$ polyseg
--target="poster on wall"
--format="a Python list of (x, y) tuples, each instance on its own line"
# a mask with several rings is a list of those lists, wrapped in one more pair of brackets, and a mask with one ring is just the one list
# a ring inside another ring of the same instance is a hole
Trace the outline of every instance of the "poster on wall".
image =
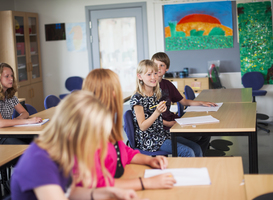
[(86, 51), (86, 24), (83, 22), (79, 23), (66, 23), (66, 36), (67, 50), (70, 51), (77, 52)]
[(261, 72), (264, 76), (265, 80), (265, 84), (273, 84), (273, 51), (272, 28), (272, 20), (271, 1), (266, 1), (264, 2), (255, 2), (251, 3), (237, 4), (238, 23), (239, 39), (240, 51), (241, 69), (241, 73), (242, 77), (246, 72), (256, 71)]
[(164, 19), (165, 43), (165, 50), (168, 51), (189, 50), (212, 49), (233, 48), (233, 34), (232, 11), (232, 5), (230, 1), (227, 2), (215, 2), (193, 3), (189, 3), (168, 5), (164, 5), (163, 9)]

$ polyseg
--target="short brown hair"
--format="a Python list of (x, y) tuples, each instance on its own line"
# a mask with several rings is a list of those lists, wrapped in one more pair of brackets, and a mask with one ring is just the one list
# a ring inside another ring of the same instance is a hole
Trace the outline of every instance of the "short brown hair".
[(157, 52), (159, 53), (156, 53), (152, 56), (151, 60), (154, 60), (152, 61), (156, 60), (162, 62), (166, 64), (166, 68), (169, 69), (170, 65), (170, 60), (167, 54), (163, 52)]

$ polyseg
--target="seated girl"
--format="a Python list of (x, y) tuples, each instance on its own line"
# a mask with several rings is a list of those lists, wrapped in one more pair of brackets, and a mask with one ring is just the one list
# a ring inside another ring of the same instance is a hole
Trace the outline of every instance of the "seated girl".
[(101, 171), (97, 171), (98, 178), (98, 182), (97, 186), (100, 187), (105, 186), (108, 181), (111, 186), (125, 188), (129, 188), (137, 190), (145, 189), (168, 188), (172, 188), (176, 180), (168, 173), (149, 178), (139, 178), (127, 180), (125, 179), (118, 179), (123, 175), (124, 167), (128, 164), (136, 164), (147, 165), (153, 168), (163, 169), (167, 167), (168, 163), (166, 158), (162, 156), (152, 157), (140, 154), (138, 150), (134, 150), (124, 144), (122, 134), (122, 126), (123, 104), (122, 91), (118, 76), (116, 73), (108, 69), (95, 69), (90, 72), (84, 81), (82, 89), (93, 92), (96, 97), (111, 111), (113, 127), (109, 139), (107, 157), (106, 155), (105, 165), (111, 175), (114, 179), (106, 179), (102, 176)]
[[(11, 178), (11, 189), (12, 199), (28, 200), (35, 199), (55, 200), (72, 199), (107, 199), (111, 198), (124, 199), (132, 199), (136, 197), (135, 191), (130, 190), (124, 190), (113, 188), (89, 189), (84, 187), (92, 185), (96, 186), (95, 159), (95, 153), (99, 148), (101, 152), (97, 155), (103, 162), (107, 151), (107, 140), (110, 134), (112, 126), (111, 114), (90, 92), (84, 91), (76, 91), (65, 98), (56, 108), (54, 115), (43, 132), (29, 147), (22, 156), (15, 167), (14, 172)], [(78, 166), (78, 173), (71, 177), (71, 171), (75, 162), (77, 158)], [(109, 176), (102, 163), (101, 170), (104, 177)], [(84, 189), (75, 186), (77, 182), (83, 182)]]

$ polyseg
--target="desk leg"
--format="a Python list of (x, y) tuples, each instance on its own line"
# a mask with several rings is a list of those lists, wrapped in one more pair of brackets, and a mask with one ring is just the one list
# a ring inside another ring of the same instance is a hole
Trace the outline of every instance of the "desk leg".
[(249, 135), (249, 173), (252, 174), (257, 174), (258, 172), (258, 153), (257, 136), (257, 132), (255, 131), (256, 132), (251, 132)]
[(175, 133), (171, 133), (172, 148), (172, 157), (177, 157), (177, 143), (176, 134)]

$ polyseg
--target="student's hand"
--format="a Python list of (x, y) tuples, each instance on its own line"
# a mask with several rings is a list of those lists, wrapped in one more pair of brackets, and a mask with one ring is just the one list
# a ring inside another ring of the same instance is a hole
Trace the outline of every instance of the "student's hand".
[(116, 199), (127, 200), (137, 200), (139, 199), (135, 191), (131, 189), (124, 189), (118, 188), (112, 187), (114, 188), (111, 188), (113, 193), (113, 197)]
[(168, 189), (172, 188), (176, 181), (171, 173), (167, 173), (163, 174), (155, 176), (148, 178), (141, 179), (143, 180), (143, 184), (145, 189)]
[(166, 105), (166, 101), (161, 101), (158, 105), (156, 109), (160, 114), (166, 111), (167, 107)]
[(30, 124), (41, 123), (43, 121), (42, 118), (38, 117), (35, 117), (27, 119), (27, 123)]
[(211, 102), (207, 102), (203, 101), (202, 103), (201, 101), (201, 105), (209, 107), (214, 107), (218, 105), (216, 104)]
[(162, 156), (158, 156), (154, 157), (151, 157), (150, 161), (149, 162), (149, 166), (153, 168), (162, 169), (166, 169), (168, 165), (168, 161), (166, 157)]

